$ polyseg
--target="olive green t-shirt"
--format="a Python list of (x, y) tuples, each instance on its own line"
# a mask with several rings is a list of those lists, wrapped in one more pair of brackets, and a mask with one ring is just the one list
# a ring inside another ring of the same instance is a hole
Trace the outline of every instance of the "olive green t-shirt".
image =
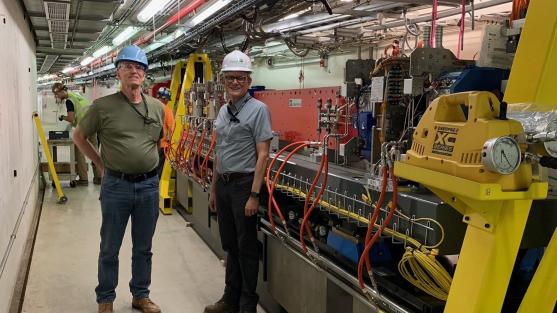
[[(78, 126), (82, 133), (87, 137), (95, 133), (99, 136), (101, 147), (101, 157), (105, 168), (129, 174), (147, 173), (155, 168), (159, 163), (158, 148), (158, 143), (162, 136), (162, 128), (164, 117), (164, 111), (162, 103), (147, 95), (143, 95), (143, 101), (138, 104), (132, 104), (121, 92), (100, 98), (94, 101)], [(137, 113), (132, 106), (136, 107)]]

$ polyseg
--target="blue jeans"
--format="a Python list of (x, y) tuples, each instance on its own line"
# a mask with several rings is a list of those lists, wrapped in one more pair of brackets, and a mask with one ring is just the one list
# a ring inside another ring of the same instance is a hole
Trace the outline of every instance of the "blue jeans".
[(102, 211), (102, 224), (100, 232), (101, 237), (100, 250), (98, 262), (98, 285), (95, 290), (98, 303), (113, 302), (116, 297), (115, 289), (118, 283), (119, 258), (118, 257), (123, 238), (128, 221), (131, 215), (132, 259), (132, 277), (128, 286), (134, 298), (144, 298), (149, 296), (149, 288), (151, 281), (152, 255), (152, 239), (158, 218), (159, 186), (158, 175), (139, 182), (131, 182), (106, 174), (102, 181), (100, 198)]

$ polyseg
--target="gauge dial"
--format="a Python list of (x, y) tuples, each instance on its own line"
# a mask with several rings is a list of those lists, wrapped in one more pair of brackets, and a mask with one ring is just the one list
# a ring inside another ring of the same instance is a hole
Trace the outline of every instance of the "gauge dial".
[(491, 171), (506, 175), (513, 173), (519, 166), (521, 162), (521, 153), (520, 148), (517, 142), (514, 138), (507, 136), (489, 139), (484, 145), (482, 152), (482, 162), (487, 169)]

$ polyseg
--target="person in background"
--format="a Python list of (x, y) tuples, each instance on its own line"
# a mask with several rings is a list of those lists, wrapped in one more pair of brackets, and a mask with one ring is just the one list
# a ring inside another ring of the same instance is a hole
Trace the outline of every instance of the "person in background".
[[(70, 123), (72, 127), (76, 127), (85, 114), (89, 106), (88, 101), (78, 93), (68, 91), (66, 86), (62, 82), (53, 83), (52, 91), (56, 97), (65, 103), (67, 114), (66, 116), (62, 115), (58, 116), (60, 121), (66, 121)], [(88, 185), (88, 172), (87, 163), (84, 155), (80, 151), (79, 149), (75, 149), (75, 157), (77, 165), (77, 174), (79, 178), (77, 185), (85, 186)], [(94, 163), (92, 163), (93, 173), (94, 173), (93, 184), (100, 185), (102, 177), (100, 170), (95, 167)], [(94, 147), (98, 148), (98, 143), (96, 134), (93, 134), (87, 138)]]
[(157, 99), (163, 103), (165, 114), (163, 129), (163, 137), (160, 144), (159, 151), (159, 164), (157, 168), (157, 171), (159, 178), (161, 177), (164, 165), (165, 159), (165, 150), (171, 147), (171, 141), (175, 124), (174, 115), (171, 108), (167, 105), (171, 98), (171, 93), (169, 89), (164, 87), (160, 87), (157, 93)]
[[(162, 127), (164, 119), (164, 108), (158, 100), (142, 93), (142, 86), (148, 66), (147, 58), (143, 50), (133, 44), (122, 49), (115, 59), (116, 75), (121, 84), (121, 91), (95, 100), (88, 111), (74, 131), (73, 140), (79, 147), (105, 174), (102, 183), (100, 196), (102, 217), (100, 252), (98, 262), (98, 285), (95, 290), (99, 313), (112, 313), (118, 281), (119, 260), (118, 256), (128, 221), (131, 216), (132, 258), (132, 276), (129, 285), (132, 296), (132, 307), (146, 313), (158, 313), (162, 310), (149, 298), (152, 266), (152, 241), (159, 213), (159, 181), (156, 170), (158, 163), (158, 144), (162, 137)], [(102, 145), (101, 155), (86, 139), (90, 135), (98, 132)]]
[(225, 56), (222, 66), (226, 91), (231, 101), (220, 109), (215, 124), (217, 136), (216, 151), (209, 202), (210, 209), (218, 214), (219, 231), (223, 249), (227, 252), (224, 296), (219, 301), (205, 308), (204, 313), (255, 313), (259, 297), (256, 292), (261, 244), (257, 238), (257, 214), (259, 207), (259, 195), (267, 162), (272, 135), (270, 114), (266, 105), (248, 94), (251, 83), (251, 60), (247, 55), (239, 51), (234, 51)]

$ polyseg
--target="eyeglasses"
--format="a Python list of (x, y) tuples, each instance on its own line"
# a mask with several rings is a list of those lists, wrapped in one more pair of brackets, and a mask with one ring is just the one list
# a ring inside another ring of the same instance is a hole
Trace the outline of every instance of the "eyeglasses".
[(144, 66), (142, 64), (134, 63), (120, 63), (118, 67), (121, 69), (126, 69), (124, 70), (130, 71), (134, 69), (138, 71), (144, 72), (145, 70)]
[(236, 81), (241, 84), (243, 84), (247, 82), (249, 78), (248, 76), (233, 76), (225, 75), (225, 81), (228, 83), (232, 83), (235, 81)]

